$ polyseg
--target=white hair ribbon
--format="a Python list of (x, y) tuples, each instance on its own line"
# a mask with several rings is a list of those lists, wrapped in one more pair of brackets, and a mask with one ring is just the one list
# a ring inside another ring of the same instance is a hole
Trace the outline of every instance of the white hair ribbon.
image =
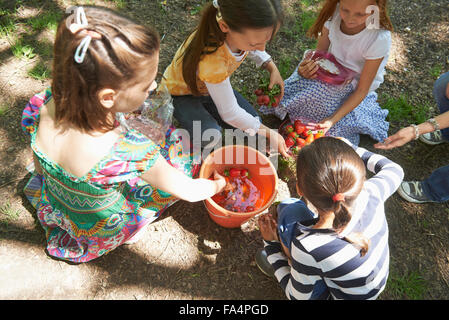
[(213, 0), (212, 5), (213, 3), (213, 5), (216, 9), (220, 9), (219, 8), (218, 0)]

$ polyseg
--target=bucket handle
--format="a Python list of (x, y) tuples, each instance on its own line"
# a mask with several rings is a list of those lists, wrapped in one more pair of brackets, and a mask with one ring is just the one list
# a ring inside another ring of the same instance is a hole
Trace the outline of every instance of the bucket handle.
[(231, 216), (229, 214), (224, 216), (219, 216), (215, 214), (209, 210), (209, 213), (215, 217), (220, 218), (230, 218)]

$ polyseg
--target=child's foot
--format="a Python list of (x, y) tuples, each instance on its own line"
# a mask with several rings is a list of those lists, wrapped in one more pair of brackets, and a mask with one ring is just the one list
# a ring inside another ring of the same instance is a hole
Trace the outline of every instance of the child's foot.
[(273, 278), (275, 277), (274, 274), (275, 271), (273, 267), (268, 261), (266, 251), (262, 248), (257, 251), (255, 259), (256, 263), (256, 264), (261, 271), (266, 275)]
[(436, 131), (423, 134), (419, 136), (419, 140), (427, 144), (432, 145), (436, 145), (447, 142), (443, 137), (441, 131), (442, 130), (436, 130)]
[(437, 201), (430, 200), (423, 192), (422, 186), (422, 182), (418, 181), (408, 181), (410, 182), (405, 181), (404, 183), (403, 181), (397, 191), (400, 196), (406, 200), (410, 202), (417, 203), (435, 202)]

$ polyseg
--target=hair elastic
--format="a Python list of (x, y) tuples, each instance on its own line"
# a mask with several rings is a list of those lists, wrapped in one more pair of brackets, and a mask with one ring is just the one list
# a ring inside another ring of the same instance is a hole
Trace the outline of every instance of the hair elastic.
[(332, 199), (334, 203), (338, 201), (344, 201), (345, 199), (345, 198), (344, 194), (340, 193), (336, 193), (338, 194), (333, 195)]

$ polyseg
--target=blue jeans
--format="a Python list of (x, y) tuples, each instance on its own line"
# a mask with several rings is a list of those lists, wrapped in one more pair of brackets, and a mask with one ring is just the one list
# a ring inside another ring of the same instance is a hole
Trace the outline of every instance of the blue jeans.
[[(214, 141), (214, 137), (203, 136), (204, 131), (208, 129), (216, 129), (220, 134), (220, 139), (222, 129), (230, 129), (234, 128), (222, 120), (214, 103), (210, 96), (202, 96), (185, 95), (181, 96), (173, 96), (174, 114), (174, 118), (178, 120), (182, 128), (186, 129), (189, 133), (192, 141), (194, 136), (193, 121), (201, 121), (201, 145), (203, 149), (206, 145), (211, 148), (214, 146), (208, 145)], [(235, 96), (240, 107), (255, 117), (259, 115), (252, 105), (238, 92), (234, 90)]]
[[(449, 200), (449, 165), (437, 169), (426, 179), (422, 183), (424, 193), (430, 200), (438, 202), (444, 202)], [(449, 100), (446, 94), (446, 89), (449, 83), (449, 72), (444, 73), (446, 74), (441, 75), (434, 85), (433, 94), (441, 114), (445, 112), (449, 112)], [(444, 139), (449, 141), (449, 128), (441, 129)]]
[[(289, 252), (291, 251), (291, 245), (292, 241), (295, 236), (295, 230), (298, 222), (305, 225), (313, 224), (316, 215), (311, 211), (308, 208), (304, 202), (295, 198), (289, 198), (279, 203), (277, 207), (278, 219), (278, 229), (279, 237), (284, 246), (288, 248)], [(315, 283), (311, 298), (313, 300), (327, 299), (329, 296), (329, 290), (323, 280), (320, 280)]]

